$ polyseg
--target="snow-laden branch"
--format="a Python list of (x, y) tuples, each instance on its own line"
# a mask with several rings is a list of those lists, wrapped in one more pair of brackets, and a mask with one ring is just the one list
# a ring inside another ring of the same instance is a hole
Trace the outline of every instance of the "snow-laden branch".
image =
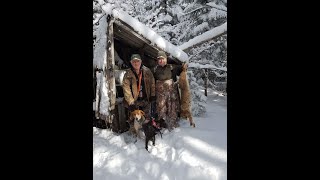
[[(214, 46), (214, 42), (213, 44), (206, 46), (199, 51), (196, 52), (196, 53), (189, 57), (189, 61), (190, 60), (194, 57), (195, 57), (202, 52), (208, 49), (209, 49)], [(211, 42), (207, 43), (210, 44), (210, 43)]]
[(199, 10), (205, 8), (210, 8), (207, 6), (203, 6), (198, 8), (197, 8), (191, 11), (186, 13), (182, 13), (181, 16), (185, 16)]
[(227, 72), (227, 68), (225, 67), (220, 68), (215, 66), (216, 65), (205, 64), (205, 65), (197, 63), (190, 63), (189, 62), (188, 67), (195, 68), (205, 69), (203, 68), (211, 69), (216, 69), (220, 70), (225, 71)]
[(209, 2), (211, 3), (207, 3), (207, 5), (216, 9), (227, 12), (227, 8), (225, 6), (219, 5), (217, 5), (213, 2)]
[(187, 49), (197, 45), (201, 43), (203, 43), (207, 41), (220, 36), (226, 33), (227, 33), (227, 22), (225, 22), (225, 23), (206, 32), (198, 36), (179, 46), (179, 48), (183, 50), (187, 50)]
[(227, 9), (223, 6), (219, 6), (213, 3), (207, 3), (207, 5), (203, 6), (202, 6), (191, 11), (186, 13), (182, 13), (181, 16), (185, 16), (201, 9), (208, 8), (214, 8), (221, 11), (227, 12)]

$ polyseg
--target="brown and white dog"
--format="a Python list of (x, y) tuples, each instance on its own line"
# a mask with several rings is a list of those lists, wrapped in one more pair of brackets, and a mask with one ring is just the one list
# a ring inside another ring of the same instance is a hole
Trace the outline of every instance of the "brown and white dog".
[(145, 120), (145, 115), (144, 117), (145, 113), (141, 110), (135, 110), (130, 113), (130, 120), (133, 120), (134, 121), (132, 129), (130, 130), (134, 135), (135, 133), (135, 136), (140, 138), (141, 139), (142, 137), (140, 129), (142, 129), (142, 124), (143, 124)]
[(181, 102), (180, 100), (181, 106), (181, 108), (180, 117), (188, 119), (190, 123), (190, 126), (195, 127), (195, 123), (193, 121), (191, 110), (191, 96), (189, 87), (189, 83), (187, 77), (187, 69), (185, 68), (183, 68), (183, 70), (180, 75), (178, 83), (179, 83), (180, 92), (181, 96)]

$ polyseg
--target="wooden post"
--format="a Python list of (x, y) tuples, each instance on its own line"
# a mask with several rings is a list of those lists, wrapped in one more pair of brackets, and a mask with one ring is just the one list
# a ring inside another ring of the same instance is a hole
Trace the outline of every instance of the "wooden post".
[(208, 80), (208, 70), (209, 69), (205, 68), (205, 96), (207, 96)]
[(108, 29), (107, 40), (108, 38), (107, 45), (107, 60), (106, 73), (107, 77), (106, 77), (108, 85), (108, 91), (109, 89), (108, 95), (110, 99), (110, 103), (109, 110), (110, 111), (115, 109), (116, 99), (116, 88), (114, 70), (115, 65), (114, 54), (114, 34), (113, 30), (114, 20), (112, 17), (108, 24)]

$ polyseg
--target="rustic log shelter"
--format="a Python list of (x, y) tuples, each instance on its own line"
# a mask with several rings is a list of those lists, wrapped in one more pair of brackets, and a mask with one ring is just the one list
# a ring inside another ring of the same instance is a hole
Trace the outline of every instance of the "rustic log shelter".
[[(110, 128), (112, 131), (120, 133), (127, 131), (128, 126), (126, 122), (128, 118), (128, 111), (123, 105), (122, 79), (125, 72), (130, 66), (130, 56), (134, 53), (140, 54), (144, 65), (150, 68), (154, 68), (156, 65), (156, 57), (159, 50), (162, 50), (166, 52), (168, 56), (168, 63), (176, 64), (180, 64), (186, 60), (182, 58), (179, 59), (173, 56), (164, 48), (158, 47), (156, 43), (154, 43), (143, 35), (140, 34), (125, 21), (116, 17), (112, 13), (104, 17), (107, 18), (107, 35), (106, 52), (107, 56), (105, 68), (100, 68), (94, 67), (93, 90), (93, 99), (94, 103), (93, 116), (93, 122), (95, 127), (102, 128)], [(98, 86), (96, 74), (98, 72), (103, 72), (107, 86), (108, 94), (108, 102), (109, 104), (108, 115), (102, 114), (99, 105), (102, 100), (106, 101), (100, 97), (99, 92), (101, 93), (101, 86)]]

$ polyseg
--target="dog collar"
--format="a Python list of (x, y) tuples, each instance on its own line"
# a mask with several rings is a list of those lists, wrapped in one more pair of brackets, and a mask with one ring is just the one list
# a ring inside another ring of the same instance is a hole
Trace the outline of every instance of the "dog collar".
[(159, 125), (157, 125), (153, 117), (152, 119), (152, 125), (158, 129), (160, 129)]

